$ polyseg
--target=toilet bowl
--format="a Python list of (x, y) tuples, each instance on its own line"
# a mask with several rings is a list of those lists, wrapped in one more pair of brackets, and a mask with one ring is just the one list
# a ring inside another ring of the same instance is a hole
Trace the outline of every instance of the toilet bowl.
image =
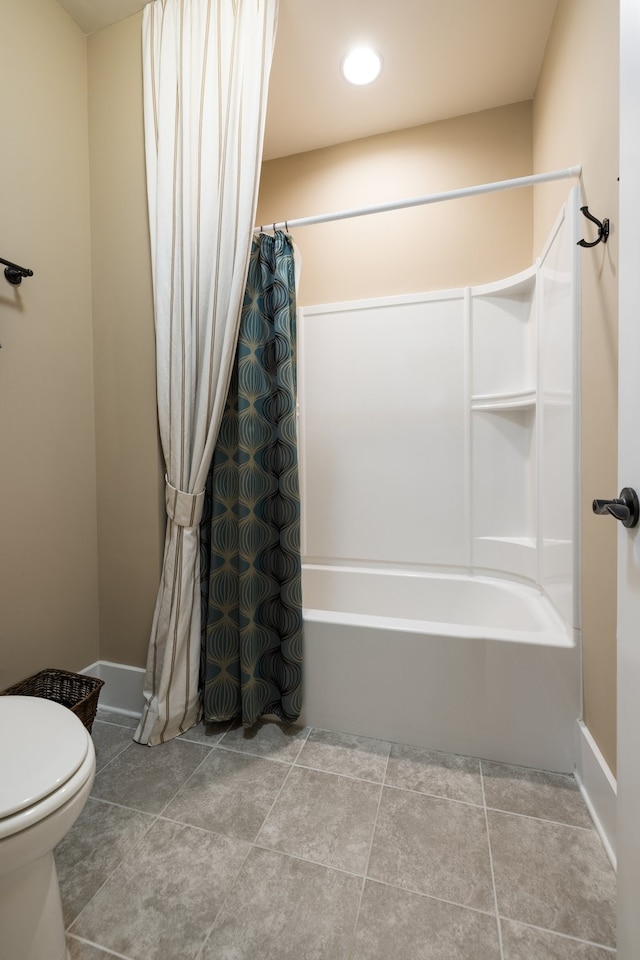
[(67, 960), (64, 925), (53, 851), (77, 819), (89, 796), (95, 773), (95, 753), (90, 734), (76, 715), (60, 704), (36, 697), (0, 696), (0, 954), (4, 960)]

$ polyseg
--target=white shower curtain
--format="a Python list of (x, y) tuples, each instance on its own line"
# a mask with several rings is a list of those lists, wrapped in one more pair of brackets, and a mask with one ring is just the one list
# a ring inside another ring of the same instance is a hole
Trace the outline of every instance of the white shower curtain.
[(198, 687), (200, 641), (199, 530), (205, 483), (228, 391), (248, 265), (257, 198), (269, 75), (275, 37), (278, 0), (154, 0), (143, 11), (144, 121), (156, 336), (158, 413), (166, 471), (167, 528), (162, 576), (154, 615), (145, 682), (145, 705), (134, 739), (152, 746), (176, 736), (197, 722), (200, 712)]

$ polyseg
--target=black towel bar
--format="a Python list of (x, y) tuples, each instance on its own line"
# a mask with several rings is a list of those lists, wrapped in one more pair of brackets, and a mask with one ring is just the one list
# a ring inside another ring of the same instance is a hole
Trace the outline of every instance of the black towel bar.
[(4, 275), (7, 281), (14, 285), (20, 285), (23, 278), (33, 276), (33, 272), (30, 268), (25, 268), (4, 259), (0, 257), (0, 263), (5, 265)]

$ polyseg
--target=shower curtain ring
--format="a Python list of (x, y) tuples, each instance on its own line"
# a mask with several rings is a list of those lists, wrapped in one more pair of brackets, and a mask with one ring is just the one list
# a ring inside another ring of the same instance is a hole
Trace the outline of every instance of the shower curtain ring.
[(274, 221), (273, 226), (273, 231), (275, 237), (276, 229), (276, 224)]

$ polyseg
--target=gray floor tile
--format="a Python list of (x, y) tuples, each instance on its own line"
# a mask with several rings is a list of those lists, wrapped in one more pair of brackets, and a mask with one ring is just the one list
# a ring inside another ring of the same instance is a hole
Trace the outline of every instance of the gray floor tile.
[(502, 921), (502, 931), (504, 960), (615, 960), (615, 951), (572, 940), (551, 933), (530, 928), (508, 921)]
[(211, 927), (228, 891), (236, 876), (249, 849), (247, 844), (172, 822), (157, 821), (131, 854), (116, 870), (79, 916), (70, 932), (112, 951), (124, 954), (132, 960), (193, 960)]
[(380, 960), (385, 957), (399, 960), (501, 960), (496, 917), (367, 880), (358, 920), (354, 950), (351, 960)]
[(210, 755), (180, 791), (165, 811), (164, 816), (212, 831), (251, 842), (255, 839), (280, 790), (287, 775), (291, 769), (290, 765), (222, 749), (211, 750)]
[(96, 720), (93, 724), (92, 731), (92, 738), (96, 753), (96, 773), (101, 770), (132, 743), (132, 729), (102, 722)]
[(214, 723), (206, 723), (200, 720), (200, 722), (178, 737), (177, 739), (201, 743), (210, 746), (216, 745), (221, 739), (224, 734), (230, 727), (230, 722)]
[(383, 741), (327, 731), (313, 729), (310, 733), (297, 760), (297, 764), (317, 769), (380, 783), (384, 778), (390, 744)]
[(92, 792), (92, 796), (150, 813), (160, 813), (210, 751), (208, 747), (192, 743), (173, 740), (167, 743), (150, 748), (133, 742), (96, 776)]
[(372, 878), (480, 910), (494, 911), (494, 903), (484, 809), (478, 807), (384, 786), (374, 838), (368, 876)]
[(67, 937), (67, 947), (69, 954), (69, 960), (113, 960), (114, 955), (90, 944), (78, 940), (72, 937)]
[(204, 950), (202, 960), (328, 960), (347, 960), (357, 912), (361, 889), (361, 879), (319, 865), (295, 859), (273, 852), (254, 848), (248, 858), (228, 897)]
[[(100, 709), (93, 730), (100, 770), (94, 786), (94, 797), (56, 852), (65, 919), (69, 925), (69, 960), (294, 960), (499, 960), (479, 761), (342, 734), (287, 726), (265, 719), (249, 731), (236, 724), (199, 725), (167, 745), (150, 749), (131, 742), (137, 720)], [(615, 878), (572, 778), (482, 761), (503, 936), (503, 960), (613, 960), (614, 912)], [(371, 854), (355, 939), (354, 926), (369, 850)]]
[(503, 917), (607, 946), (615, 946), (615, 876), (597, 833), (578, 828), (489, 810), (488, 816), (499, 912)]
[(294, 766), (281, 793), (258, 836), (257, 843), (292, 855), (362, 875), (366, 867), (381, 787), (376, 784)]
[(487, 807), (592, 829), (593, 824), (575, 779), (571, 776), (537, 771), (525, 768), (482, 761), (482, 769)]
[(118, 865), (129, 853), (133, 844), (142, 838), (154, 821), (153, 817), (136, 811), (106, 804), (90, 798), (75, 824), (54, 851), (60, 887), (65, 924), (69, 925), (77, 916)]
[(482, 785), (479, 760), (424, 749), (417, 747), (398, 744), (392, 744), (385, 782), (388, 785), (416, 791), (445, 798), (483, 805)]
[(264, 757), (281, 760), (290, 763), (295, 761), (305, 740), (309, 733), (309, 727), (289, 726), (268, 720), (258, 721), (252, 728), (245, 728), (237, 724), (232, 727), (223, 737), (221, 742), (224, 747)]
[(127, 715), (118, 713), (108, 709), (99, 707), (96, 714), (96, 720), (126, 727), (135, 731), (139, 723), (140, 717), (131, 717)]

